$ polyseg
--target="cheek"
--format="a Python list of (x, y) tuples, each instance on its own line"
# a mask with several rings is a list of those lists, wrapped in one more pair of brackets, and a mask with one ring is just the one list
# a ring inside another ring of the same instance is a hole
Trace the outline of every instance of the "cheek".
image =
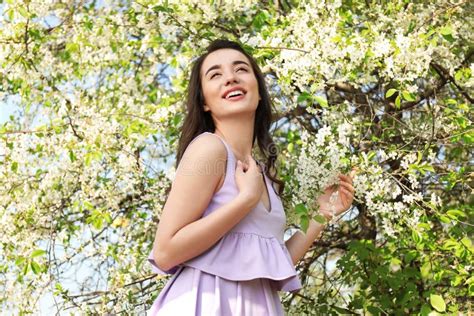
[(206, 99), (214, 98), (218, 96), (219, 96), (219, 92), (218, 87), (216, 89), (216, 85), (211, 83), (205, 83), (207, 84), (203, 84), (202, 88), (203, 90), (203, 94)]
[(256, 77), (254, 76), (253, 75), (251, 80), (252, 84), (257, 91), (258, 91), (258, 82)]
[(256, 79), (254, 79), (253, 85), (256, 96), (257, 95), (259, 94), (259, 88), (258, 83)]

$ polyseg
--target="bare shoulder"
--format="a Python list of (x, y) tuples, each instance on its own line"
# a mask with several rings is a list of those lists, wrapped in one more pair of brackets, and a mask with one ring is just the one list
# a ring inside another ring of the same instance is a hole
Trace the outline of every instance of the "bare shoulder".
[(202, 172), (210, 171), (214, 171), (213, 174), (219, 173), (219, 171), (224, 170), (221, 165), (227, 160), (227, 154), (225, 146), (217, 136), (207, 133), (200, 136), (188, 145), (185, 151), (178, 167), (177, 173), (180, 172), (186, 174), (190, 172), (197, 172), (202, 175)]

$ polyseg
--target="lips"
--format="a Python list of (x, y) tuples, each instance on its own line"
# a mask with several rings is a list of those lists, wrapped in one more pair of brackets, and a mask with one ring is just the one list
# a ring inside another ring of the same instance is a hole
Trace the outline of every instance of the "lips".
[(245, 95), (247, 91), (241, 87), (237, 86), (232, 88), (231, 88), (226, 91), (225, 92), (222, 96), (222, 98), (226, 99), (227, 95), (232, 92), (238, 90), (242, 91), (244, 95)]

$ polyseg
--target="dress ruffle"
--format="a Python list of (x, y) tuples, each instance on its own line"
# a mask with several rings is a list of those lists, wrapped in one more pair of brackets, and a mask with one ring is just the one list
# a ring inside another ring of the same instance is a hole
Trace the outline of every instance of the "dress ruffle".
[(219, 242), (208, 250), (200, 255), (177, 266), (167, 271), (160, 270), (155, 263), (151, 252), (148, 259), (152, 266), (153, 272), (160, 274), (174, 274), (180, 266), (189, 266), (207, 273), (216, 275), (229, 280), (238, 281), (250, 280), (258, 278), (267, 278), (272, 280), (276, 290), (292, 292), (298, 290), (302, 287), (296, 271), (292, 263), (291, 257), (285, 245), (280, 243), (275, 237), (265, 237), (253, 233), (239, 232), (230, 232), (221, 238)]

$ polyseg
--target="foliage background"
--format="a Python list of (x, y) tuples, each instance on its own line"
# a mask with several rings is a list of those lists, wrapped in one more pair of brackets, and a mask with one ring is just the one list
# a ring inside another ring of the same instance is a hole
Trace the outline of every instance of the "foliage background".
[[(46, 310), (61, 313), (112, 313), (139, 314), (148, 308), (166, 280), (152, 274), (146, 261), (173, 172), (174, 154), (184, 113), (184, 98), (190, 63), (212, 39), (223, 37), (241, 41), (253, 53), (265, 73), (277, 111), (273, 132), (280, 155), (279, 173), (287, 182), (285, 203), (290, 231), (305, 225), (310, 215), (307, 197), (314, 189), (336, 162), (321, 163), (329, 154), (320, 148), (327, 148), (346, 163), (361, 168), (356, 180), (356, 200), (350, 212), (326, 230), (297, 267), (305, 288), (296, 294), (281, 294), (284, 307), (292, 315), (362, 314), (383, 315), (470, 313), (474, 289), (472, 246), (473, 217), (472, 182), (473, 18), (473, 3), (468, 1), (348, 1), (154, 1), (4, 0), (0, 2), (0, 111), (11, 114), (0, 127), (0, 307), (8, 313), (27, 314)], [(304, 172), (298, 169), (299, 162), (309, 166)]]

